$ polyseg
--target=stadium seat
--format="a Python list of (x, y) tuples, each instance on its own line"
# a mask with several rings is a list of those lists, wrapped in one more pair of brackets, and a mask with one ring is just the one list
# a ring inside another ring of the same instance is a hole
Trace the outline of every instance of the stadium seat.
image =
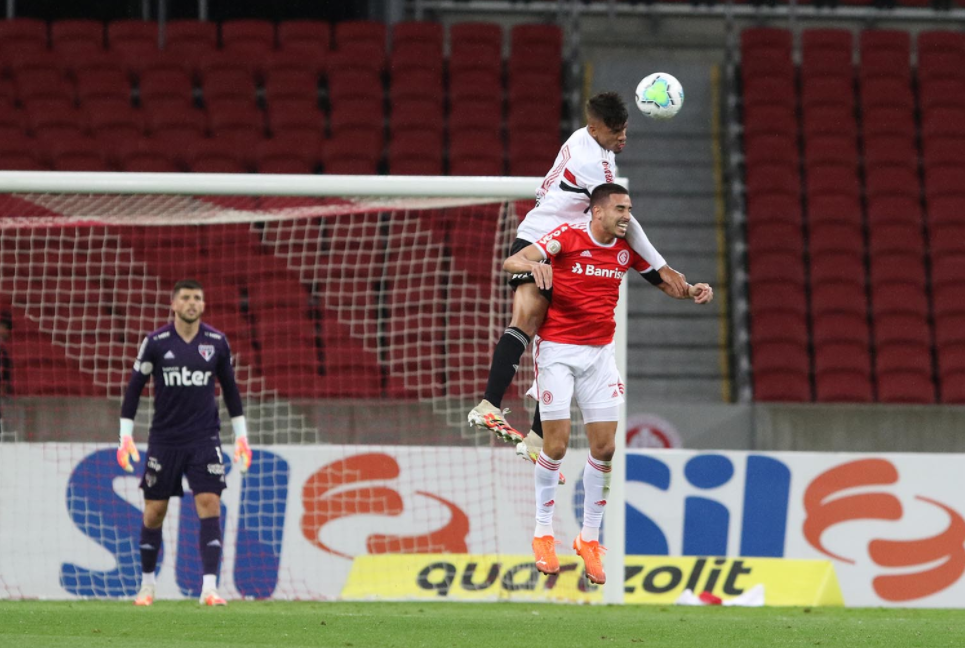
[(945, 108), (937, 107), (924, 111), (922, 117), (922, 139), (926, 142), (933, 138), (944, 138), (948, 137), (959, 138), (965, 137), (965, 124), (960, 124), (956, 120), (965, 119), (965, 105), (957, 108)]
[(790, 57), (780, 50), (756, 52), (753, 57), (744, 57), (741, 61), (741, 75), (745, 88), (759, 79), (774, 78), (794, 79), (796, 73), (796, 69)]
[(254, 19), (237, 19), (235, 20), (228, 20), (221, 23), (221, 44), (226, 49), (230, 49), (236, 46), (250, 47), (255, 44), (259, 49), (267, 51), (275, 49), (275, 26), (271, 21)]
[(873, 389), (870, 378), (859, 372), (847, 370), (824, 371), (815, 377), (816, 402), (825, 402), (868, 403), (873, 402)]
[(928, 222), (933, 225), (948, 224), (965, 224), (965, 196), (949, 196), (947, 197), (938, 197), (929, 199), (928, 204)]
[(417, 49), (425, 47), (437, 52), (441, 58), (444, 39), (443, 27), (440, 23), (428, 21), (404, 21), (393, 24), (391, 31), (393, 52), (403, 50), (413, 46)]
[(863, 288), (865, 276), (865, 270), (863, 259), (849, 252), (835, 252), (820, 255), (811, 259), (810, 268), (811, 281), (815, 286), (824, 285), (830, 285), (836, 283), (846, 283), (857, 284)]
[(204, 75), (202, 86), (202, 94), (205, 104), (225, 100), (231, 100), (250, 103), (254, 107), (256, 99), (256, 89), (254, 78), (245, 71), (238, 69), (234, 70), (227, 70), (211, 71)]
[(935, 137), (923, 141), (923, 164), (925, 168), (940, 166), (965, 166), (965, 137)]
[(863, 280), (864, 272), (852, 282), (845, 283), (841, 282), (822, 284), (812, 281), (811, 292), (811, 312), (815, 318), (838, 313), (853, 314), (859, 317), (864, 317), (868, 309)]
[(795, 138), (798, 131), (797, 117), (793, 109), (787, 107), (770, 105), (761, 106), (745, 105), (743, 113), (743, 124), (745, 141), (749, 138), (760, 136), (792, 134)]
[(499, 81), (502, 76), (502, 60), (500, 50), (481, 44), (463, 44), (454, 48), (449, 58), (448, 64), (451, 80), (473, 73), (485, 73)]
[(801, 67), (801, 74), (803, 79), (816, 78), (838, 78), (846, 80), (852, 80), (854, 76), (854, 69), (852, 63), (852, 56), (850, 51), (829, 49), (811, 50), (804, 49)]
[(74, 20), (54, 20), (50, 26), (50, 37), (52, 48), (56, 51), (77, 51), (83, 49), (95, 49), (99, 50), (104, 48), (104, 25), (100, 21), (84, 19)]
[(754, 314), (751, 324), (751, 336), (755, 345), (760, 343), (773, 342), (791, 343), (798, 347), (806, 348), (809, 340), (807, 325), (806, 321), (796, 314), (785, 312), (772, 312), (762, 311)]
[(808, 207), (808, 222), (813, 226), (820, 226), (826, 223), (838, 225), (844, 225), (860, 229), (862, 225), (862, 217), (860, 201), (857, 195), (851, 194), (835, 194), (813, 195), (809, 196)]
[(422, 69), (410, 69), (393, 73), (390, 88), (390, 100), (393, 105), (401, 102), (424, 101), (430, 101), (438, 105), (440, 111), (444, 104), (445, 93), (443, 85), (441, 72)]
[(800, 229), (802, 222), (801, 205), (799, 195), (771, 194), (764, 193), (755, 195), (749, 193), (746, 201), (747, 207), (748, 227), (750, 228), (764, 222), (781, 222), (788, 223)]
[(269, 103), (267, 111), (268, 128), (275, 137), (304, 135), (310, 140), (325, 133), (325, 121), (324, 114), (318, 109), (316, 101), (312, 99), (303, 99), (299, 100), (276, 100)]
[(380, 136), (384, 136), (384, 120), (383, 105), (380, 100), (366, 99), (354, 99), (333, 103), (329, 116), (329, 123), (330, 133), (334, 136), (351, 129), (364, 129)]
[(76, 77), (76, 92), (79, 103), (83, 106), (93, 100), (104, 99), (117, 99), (131, 103), (131, 87), (127, 77), (121, 69), (117, 68), (112, 70), (78, 70)]
[(922, 222), (909, 220), (908, 222), (893, 222), (879, 225), (869, 230), (869, 251), (872, 257), (884, 254), (895, 253), (913, 254), (919, 256), (924, 254), (925, 247), (922, 234)]
[(282, 50), (292, 47), (314, 49), (327, 53), (331, 48), (331, 28), (327, 22), (315, 20), (291, 20), (279, 22), (277, 28), (278, 45)]
[(853, 38), (850, 30), (840, 29), (823, 29), (809, 28), (802, 31), (801, 36), (802, 50), (806, 53), (811, 53), (819, 51), (831, 51), (850, 56), (853, 49)]
[(855, 147), (857, 128), (852, 107), (844, 105), (825, 105), (805, 108), (803, 118), (803, 131), (806, 139), (822, 135), (834, 135), (849, 138)]
[(747, 232), (747, 239), (749, 251), (754, 254), (759, 254), (767, 252), (785, 252), (800, 256), (803, 251), (803, 235), (800, 222), (796, 223), (777, 221), (773, 222), (763, 221), (749, 226)]
[(530, 133), (520, 133), (510, 132), (508, 147), (510, 174), (516, 176), (545, 176), (559, 151), (561, 145), (559, 138), (550, 134)]
[(48, 70), (36, 70), (29, 73), (18, 74), (15, 78), (15, 82), (17, 97), (21, 104), (26, 104), (36, 100), (63, 100), (69, 103), (73, 103), (75, 98), (73, 86), (63, 77), (60, 71)]
[(229, 73), (236, 74), (241, 73), (250, 79), (244, 83), (252, 83), (263, 78), (266, 67), (266, 60), (270, 61), (270, 55), (264, 51), (243, 49), (217, 50), (206, 54), (199, 59), (197, 67), (198, 76), (203, 87), (211, 77)]
[(913, 140), (904, 137), (892, 136), (881, 136), (877, 137), (866, 137), (864, 144), (864, 152), (865, 164), (867, 168), (886, 166), (902, 166), (912, 168), (917, 167), (918, 154)]
[(337, 22), (334, 27), (335, 45), (336, 50), (346, 49), (362, 43), (372, 45), (379, 49), (384, 57), (386, 50), (386, 26), (382, 22), (363, 20), (349, 20)]
[(952, 52), (961, 53), (963, 50), (962, 40), (958, 34), (951, 31), (942, 30), (920, 31), (917, 36), (917, 49), (919, 53), (928, 52)]
[(309, 174), (314, 173), (319, 159), (320, 133), (313, 138), (297, 134), (291, 135), (283, 135), (261, 141), (256, 152), (257, 167), (258, 173), (303, 174)]
[(205, 137), (207, 125), (204, 112), (191, 107), (171, 105), (154, 108), (148, 107), (145, 111), (148, 132), (155, 138), (182, 138), (199, 139)]
[(902, 315), (907, 314), (917, 316), (921, 318), (926, 318), (928, 314), (928, 300), (926, 294), (914, 286), (907, 284), (888, 286), (878, 284), (872, 288), (872, 311), (875, 318), (890, 315)]
[(886, 197), (904, 197), (915, 199), (920, 195), (920, 190), (917, 169), (909, 166), (887, 166), (885, 167), (870, 167), (866, 169), (865, 187), (867, 197), (871, 201)]
[(102, 140), (128, 138), (138, 138), (144, 130), (143, 116), (141, 112), (132, 107), (129, 100), (107, 98), (88, 101), (83, 107), (87, 117), (87, 127), (93, 137)]
[(772, 105), (795, 111), (797, 100), (797, 92), (792, 78), (780, 77), (758, 79), (744, 86), (742, 94), (742, 101), (745, 106), (763, 106)]
[[(965, 225), (958, 223), (933, 224), (929, 230), (929, 251), (933, 261), (943, 257), (950, 256), (954, 257), (965, 256), (965, 239), (961, 238), (965, 235)], [(911, 241), (921, 246), (921, 239), (920, 235)]]
[(207, 109), (208, 129), (213, 138), (239, 138), (262, 139), (265, 134), (265, 120), (263, 111), (259, 110), (250, 99), (244, 100), (227, 100), (210, 102)]
[(390, 117), (390, 130), (394, 138), (403, 133), (415, 131), (434, 133), (441, 139), (444, 129), (444, 120), (442, 108), (436, 101), (411, 100), (407, 101), (393, 102)]
[(904, 54), (896, 51), (886, 50), (873, 50), (862, 54), (859, 70), (859, 74), (862, 80), (862, 85), (869, 79), (892, 79), (905, 84), (910, 83), (911, 73), (910, 58), (908, 54)]
[(155, 140), (146, 137), (127, 140), (120, 140), (114, 152), (115, 161), (118, 167), (124, 171), (157, 172), (178, 172), (182, 170), (170, 156), (167, 148), (162, 146)]
[(903, 30), (873, 29), (865, 29), (860, 32), (859, 39), (859, 47), (862, 59), (871, 52), (884, 51), (896, 52), (899, 56), (903, 56), (906, 61), (910, 60), (910, 36), (908, 32)]
[(862, 124), (863, 134), (866, 139), (875, 137), (886, 136), (900, 137), (913, 142), (916, 136), (916, 131), (913, 114), (903, 108), (875, 107), (865, 111), (862, 118)]
[(746, 177), (746, 186), (748, 195), (781, 194), (791, 197), (798, 197), (800, 193), (800, 179), (796, 169), (778, 166), (756, 166), (747, 168)]
[(924, 176), (926, 196), (929, 202), (937, 198), (949, 196), (965, 196), (965, 167), (951, 166), (936, 167), (926, 168)]
[(393, 135), (389, 143), (389, 172), (395, 175), (443, 175), (443, 157), (441, 132), (438, 136), (431, 132), (405, 132)]
[(870, 282), (873, 287), (890, 285), (907, 284), (911, 285), (923, 292), (925, 291), (926, 275), (923, 257), (919, 254), (909, 253), (902, 251), (901, 253), (879, 254), (871, 257), (869, 274)]
[(394, 49), (390, 57), (389, 64), (391, 75), (391, 83), (395, 83), (395, 75), (413, 70), (424, 70), (439, 77), (441, 82), (444, 66), (444, 61), (441, 49), (436, 50), (436, 45), (431, 43), (421, 44), (412, 43), (401, 49)]
[(266, 101), (269, 106), (276, 102), (289, 100), (306, 101), (318, 103), (318, 84), (317, 75), (307, 71), (281, 70), (269, 70), (267, 76), (265, 84), (265, 95)]
[(187, 153), (187, 159), (190, 170), (195, 172), (216, 173), (244, 173), (250, 170), (244, 154), (233, 142), (225, 138), (198, 139), (191, 147)]
[(138, 50), (158, 47), (158, 27), (157, 22), (131, 19), (123, 19), (110, 22), (107, 26), (107, 36), (108, 46), (111, 50), (118, 51), (132, 48)]
[(953, 51), (927, 50), (918, 52), (918, 76), (920, 84), (927, 84), (934, 80), (945, 79), (954, 80), (959, 78), (963, 63), (965, 63), (965, 54), (960, 50)]
[(82, 114), (74, 108), (58, 102), (48, 103), (37, 102), (27, 108), (26, 112), (30, 131), (36, 138), (51, 139), (80, 136), (84, 134), (84, 122)]
[(883, 374), (877, 377), (878, 393), (879, 401), (886, 403), (921, 404), (930, 404), (935, 402), (935, 387), (929, 374), (911, 371), (897, 371)]
[(101, 151), (97, 141), (86, 137), (75, 138), (69, 137), (56, 137), (47, 142), (47, 150), (50, 157), (52, 169), (60, 171), (107, 171), (112, 170)]
[(365, 73), (374, 73), (381, 76), (386, 67), (386, 56), (384, 48), (368, 42), (358, 42), (332, 52), (329, 56), (327, 66), (329, 70), (336, 70), (345, 74), (357, 71)]
[(495, 112), (486, 106), (464, 103), (453, 105), (449, 120), (449, 126), (450, 134), (454, 136), (457, 134), (472, 133), (489, 136), (494, 139), (501, 137), (502, 127), (502, 116), (499, 112)]
[(927, 320), (924, 316), (909, 314), (896, 314), (894, 315), (882, 315), (875, 318), (875, 343), (878, 348), (890, 344), (899, 345), (906, 344), (913, 344), (921, 346), (930, 346), (930, 334)]
[(860, 89), (860, 102), (863, 110), (880, 107), (896, 110), (903, 110), (909, 112), (913, 112), (915, 108), (915, 100), (910, 88), (908, 79), (888, 77), (862, 77)]
[(328, 76), (329, 101), (333, 105), (340, 101), (352, 99), (369, 99), (383, 102), (384, 93), (380, 74), (374, 70), (364, 71), (360, 70), (344, 71), (336, 69), (330, 69)]
[(803, 286), (805, 282), (804, 268), (799, 255), (795, 252), (778, 251), (774, 252), (761, 252), (754, 250), (748, 257), (748, 276), (751, 283), (760, 282), (780, 282), (790, 284), (794, 286)]
[(148, 107), (156, 103), (177, 103), (187, 105), (192, 105), (194, 100), (192, 83), (187, 73), (170, 70), (144, 70), (140, 76), (138, 93), (141, 105)]
[(345, 131), (341, 134), (328, 140), (323, 147), (322, 156), (325, 174), (372, 175), (378, 172), (378, 167), (382, 154), (381, 143), (382, 137), (369, 128), (362, 130), (354, 129)]
[(860, 222), (850, 221), (831, 222), (822, 221), (812, 223), (809, 234), (808, 243), (810, 253), (813, 259), (824, 254), (849, 253), (860, 258), (864, 257), (863, 230)]
[(504, 156), (503, 143), (501, 137), (484, 134), (462, 133), (456, 133), (450, 134), (449, 159), (449, 175), (479, 175), (500, 176), (504, 174)]
[(217, 23), (197, 20), (176, 19), (168, 21), (165, 26), (165, 49), (176, 51), (215, 50), (218, 46)]
[(742, 29), (740, 46), (742, 55), (749, 54), (756, 50), (765, 50), (776, 49), (784, 51), (789, 57), (793, 47), (793, 36), (791, 31), (787, 29), (761, 27)]
[(41, 20), (32, 18), (10, 18), (0, 21), (0, 42), (5, 52), (46, 50), (48, 46), (48, 28), (47, 23)]
[(867, 345), (870, 338), (867, 317), (864, 313), (859, 314), (855, 312), (837, 312), (813, 317), (811, 330), (813, 342), (815, 346), (831, 343), (842, 343), (846, 342)]
[(317, 79), (324, 75), (327, 67), (327, 51), (316, 48), (309, 49), (304, 47), (293, 46), (288, 48), (269, 52), (267, 57), (263, 61), (264, 70), (261, 76), (266, 77), (279, 72), (286, 72), (309, 73)]
[(856, 169), (858, 165), (858, 153), (854, 142), (851, 138), (834, 135), (816, 135), (808, 138), (805, 142), (805, 164), (808, 169), (822, 165), (841, 165)]

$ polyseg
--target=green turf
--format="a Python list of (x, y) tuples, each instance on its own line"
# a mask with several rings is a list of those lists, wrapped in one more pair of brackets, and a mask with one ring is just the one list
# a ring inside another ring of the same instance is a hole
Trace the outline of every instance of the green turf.
[(130, 602), (64, 602), (0, 601), (0, 645), (4, 648), (78, 648), (92, 646), (126, 646), (150, 648), (276, 646), (286, 648), (309, 646), (364, 648), (421, 647), (495, 648), (499, 647), (554, 648), (617, 646), (709, 648), (750, 647), (861, 647), (929, 648), (965, 646), (965, 611), (943, 610), (806, 608), (690, 608), (643, 606), (609, 607), (511, 603), (487, 604), (417, 603), (326, 603), (236, 602), (219, 609), (201, 608), (194, 602), (158, 602), (151, 608), (134, 608)]

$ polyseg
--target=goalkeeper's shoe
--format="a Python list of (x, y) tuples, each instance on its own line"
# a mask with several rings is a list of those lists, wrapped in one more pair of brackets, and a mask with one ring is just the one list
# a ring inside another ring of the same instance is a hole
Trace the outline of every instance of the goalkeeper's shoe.
[(579, 533), (574, 541), (573, 546), (579, 556), (583, 559), (587, 578), (593, 583), (598, 584), (605, 584), (606, 577), (602, 562), (602, 557), (605, 552), (605, 548), (600, 545), (598, 541), (584, 541)]
[(560, 567), (555, 548), (556, 542), (552, 535), (533, 537), (532, 546), (536, 568), (542, 573), (550, 575), (559, 573)]
[(468, 415), (468, 421), (471, 426), (489, 430), (501, 440), (510, 443), (517, 444), (523, 440), (523, 435), (507, 423), (503, 417), (509, 410), (502, 411), (484, 398)]
[(133, 472), (134, 468), (132, 462), (139, 462), (140, 458), (139, 453), (135, 445), (131, 436), (122, 436), (116, 453), (117, 463), (122, 469), (129, 473)]
[(199, 604), (206, 606), (226, 606), (227, 604), (226, 600), (219, 595), (216, 589), (210, 589), (202, 592), (199, 598)]
[(246, 437), (238, 437), (235, 441), (234, 462), (239, 468), (242, 474), (246, 473), (251, 464), (252, 458), (252, 451), (249, 445)]
[(153, 604), (155, 595), (155, 585), (142, 585), (134, 601), (134, 606), (150, 606)]
[[(534, 432), (530, 430), (524, 439), (516, 445), (516, 454), (522, 458), (529, 461), (535, 465), (543, 444), (543, 439)], [(561, 471), (558, 476), (558, 484), (563, 485), (567, 482)]]

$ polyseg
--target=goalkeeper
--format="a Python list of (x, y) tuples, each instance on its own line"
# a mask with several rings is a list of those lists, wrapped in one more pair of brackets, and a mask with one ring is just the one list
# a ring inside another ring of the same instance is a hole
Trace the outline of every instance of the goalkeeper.
[(243, 474), (250, 466), (252, 454), (247, 442), (247, 433), (240, 394), (236, 384), (228, 341), (223, 333), (201, 322), (205, 304), (202, 284), (192, 280), (176, 282), (172, 296), (173, 322), (147, 335), (140, 347), (121, 409), (118, 463), (126, 472), (133, 472), (132, 462), (141, 459), (132, 439), (135, 416), (141, 393), (150, 376), (154, 378), (155, 410), (148, 441), (147, 460), (140, 486), (144, 493), (145, 505), (140, 540), (143, 580), (134, 605), (152, 605), (155, 593), (155, 572), (161, 544), (161, 532), (170, 497), (183, 497), (182, 478), (186, 476), (193, 495), (200, 522), (199, 546), (203, 568), (200, 604), (210, 606), (227, 604), (216, 589), (222, 551), (220, 496), (226, 485), (219, 432), (221, 427), (213, 377), (220, 383), (232, 423), (236, 443), (234, 458)]

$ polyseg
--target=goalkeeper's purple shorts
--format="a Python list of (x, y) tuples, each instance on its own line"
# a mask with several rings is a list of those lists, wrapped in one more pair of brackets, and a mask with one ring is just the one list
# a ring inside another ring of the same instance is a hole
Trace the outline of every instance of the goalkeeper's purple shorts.
[(192, 494), (207, 493), (219, 494), (226, 488), (225, 477), (225, 470), (220, 446), (199, 447), (182, 449), (149, 445), (146, 454), (145, 471), (140, 483), (146, 500), (166, 500), (172, 497), (182, 497), (184, 493), (182, 482), (186, 475)]

